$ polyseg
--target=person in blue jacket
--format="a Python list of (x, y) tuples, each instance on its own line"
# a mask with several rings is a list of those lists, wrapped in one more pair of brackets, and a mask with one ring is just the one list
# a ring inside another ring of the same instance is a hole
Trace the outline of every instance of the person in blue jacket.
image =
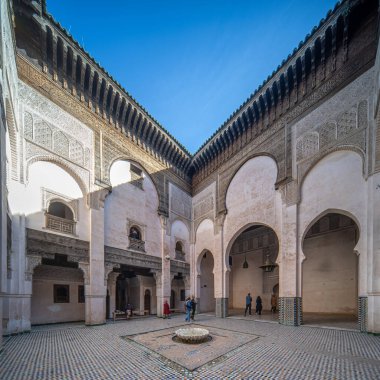
[(252, 302), (252, 298), (249, 292), (246, 297), (246, 302), (245, 315), (244, 313), (245, 317), (248, 310), (249, 311), (249, 315), (251, 315), (251, 308)]

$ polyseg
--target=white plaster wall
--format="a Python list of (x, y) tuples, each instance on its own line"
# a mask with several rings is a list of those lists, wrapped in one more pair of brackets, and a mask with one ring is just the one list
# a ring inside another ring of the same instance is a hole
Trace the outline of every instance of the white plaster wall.
[(228, 189), (226, 199), (226, 204), (228, 212), (224, 224), (224, 247), (231, 246), (233, 241), (240, 232), (247, 226), (251, 224), (263, 224), (271, 227), (279, 237), (278, 229), (281, 213), (281, 197), (279, 193), (275, 191), (274, 185), (277, 177), (277, 167), (275, 162), (272, 158), (265, 156), (259, 156), (248, 161), (238, 170), (231, 182)]
[(157, 213), (158, 207), (158, 196), (154, 184), (148, 176), (144, 173), (143, 190), (130, 183), (130, 174), (129, 170), (130, 164), (126, 161), (116, 161), (111, 168), (110, 177), (112, 188), (112, 193), (106, 198), (105, 205), (105, 245), (122, 249), (127, 249), (129, 242), (128, 238), (129, 232), (127, 226), (130, 219), (143, 227), (143, 240), (145, 240), (145, 249), (148, 254), (156, 256), (161, 256), (161, 224)]
[(26, 214), (26, 227), (38, 230), (45, 230), (45, 210), (43, 210), (43, 189), (49, 190), (78, 201), (78, 214), (75, 216), (78, 221), (76, 225), (76, 236), (80, 239), (89, 241), (88, 212), (85, 200), (78, 184), (70, 174), (54, 163), (40, 161), (29, 166), (29, 182), (24, 186), (20, 186), (14, 183), (10, 183), (11, 191), (9, 196), (13, 214)]
[(171, 227), (170, 251), (171, 259), (175, 258), (175, 250), (176, 242), (179, 241), (183, 244), (183, 251), (185, 254), (185, 261), (188, 262), (190, 261), (190, 254), (189, 231), (187, 226), (181, 220), (175, 220)]
[(230, 274), (230, 284), (232, 292), (232, 303), (230, 299), (229, 306), (231, 308), (245, 308), (245, 297), (250, 292), (253, 300), (252, 305), (254, 309), (254, 301), (259, 294), (262, 298), (263, 288), (263, 270), (258, 266), (262, 265), (261, 260), (261, 255), (247, 254), (246, 257), (248, 264), (248, 268), (244, 269), (243, 266), (245, 255), (242, 254), (238, 255), (234, 255), (232, 259), (232, 268)]
[(303, 273), (302, 304), (304, 312), (357, 314), (357, 272), (358, 268), (357, 263), (358, 259), (354, 251), (355, 243), (355, 228), (350, 228), (344, 230), (326, 233), (305, 239), (303, 246), (303, 250), (306, 258), (303, 264)]
[[(65, 268), (49, 266), (40, 266), (35, 269), (32, 287), (33, 291), (31, 307), (31, 324), (37, 324), (52, 323), (78, 321), (83, 321), (85, 318), (85, 303), (78, 303), (78, 285), (83, 285), (83, 277), (82, 272), (78, 269)], [(54, 284), (70, 285), (70, 303), (54, 303)]]
[(214, 251), (214, 223), (210, 219), (206, 219), (201, 222), (196, 231), (196, 258), (198, 258), (200, 253), (204, 250), (206, 249), (212, 252)]
[(366, 212), (367, 208), (366, 199), (366, 182), (363, 176), (363, 162), (359, 154), (349, 151), (338, 151), (330, 154), (318, 162), (307, 175), (302, 185), (301, 192), (301, 201), (299, 207), (299, 242), (302, 243), (302, 238), (314, 222), (327, 210), (339, 212), (351, 217), (357, 223), (359, 228), (360, 238), (357, 248), (360, 254), (364, 254), (366, 230)]
[(365, 294), (367, 287), (366, 279), (367, 275), (367, 261), (366, 257), (367, 243), (367, 217), (366, 182), (363, 176), (363, 166), (362, 158), (356, 153), (348, 151), (338, 151), (328, 155), (316, 164), (308, 174), (303, 183), (301, 190), (301, 202), (299, 206), (299, 230), (299, 249), (302, 253), (302, 240), (308, 229), (311, 225), (325, 213), (330, 212), (342, 213), (350, 217), (357, 223), (359, 230), (359, 241), (355, 248), (359, 254), (359, 277), (358, 281), (359, 295)]

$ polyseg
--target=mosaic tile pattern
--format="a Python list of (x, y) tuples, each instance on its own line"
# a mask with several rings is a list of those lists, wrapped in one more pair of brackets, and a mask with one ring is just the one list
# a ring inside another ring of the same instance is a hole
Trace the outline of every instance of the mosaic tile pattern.
[(359, 328), (361, 332), (367, 332), (367, 320), (368, 312), (367, 314), (368, 306), (368, 298), (366, 297), (359, 297), (358, 302), (358, 318)]
[(279, 322), (284, 325), (295, 326), (299, 326), (302, 322), (302, 297), (279, 297)]
[(123, 336), (161, 330), (183, 325), (183, 315), (167, 320), (152, 317), (127, 321), (120, 321), (101, 326), (87, 327), (78, 324), (72, 325), (41, 326), (33, 329), (31, 333), (6, 338), (4, 349), (0, 356), (0, 380), (11, 380), (128, 379), (314, 379), (335, 380), (368, 379), (380, 379), (380, 337), (349, 331), (303, 327), (284, 326), (279, 324), (229, 318), (221, 319), (198, 314), (197, 323), (207, 327), (257, 335), (259, 338), (225, 354), (221, 360), (214, 360), (192, 372), (180, 366), (174, 366), (159, 354), (147, 348), (120, 338)]

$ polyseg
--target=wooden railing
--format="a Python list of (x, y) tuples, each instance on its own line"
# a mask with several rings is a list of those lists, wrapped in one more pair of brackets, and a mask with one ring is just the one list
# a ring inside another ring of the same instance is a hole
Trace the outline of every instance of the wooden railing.
[(46, 228), (55, 231), (68, 234), (75, 234), (75, 227), (76, 223), (75, 221), (62, 218), (48, 214), (45, 214), (46, 220)]

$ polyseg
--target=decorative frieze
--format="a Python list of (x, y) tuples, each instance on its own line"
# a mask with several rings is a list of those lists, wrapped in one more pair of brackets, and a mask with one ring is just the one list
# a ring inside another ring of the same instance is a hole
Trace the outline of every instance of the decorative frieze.
[(132, 266), (143, 268), (148, 268), (154, 271), (161, 271), (162, 265), (162, 258), (145, 254), (134, 251), (124, 250), (112, 247), (106, 246), (104, 247), (105, 253), (105, 263), (111, 265), (116, 264)]
[(66, 255), (69, 261), (76, 262), (89, 262), (89, 242), (69, 237), (54, 234), (43, 231), (34, 230), (27, 228), (26, 247), (26, 252), (27, 256), (39, 257), (44, 258), (54, 259), (55, 254)]

